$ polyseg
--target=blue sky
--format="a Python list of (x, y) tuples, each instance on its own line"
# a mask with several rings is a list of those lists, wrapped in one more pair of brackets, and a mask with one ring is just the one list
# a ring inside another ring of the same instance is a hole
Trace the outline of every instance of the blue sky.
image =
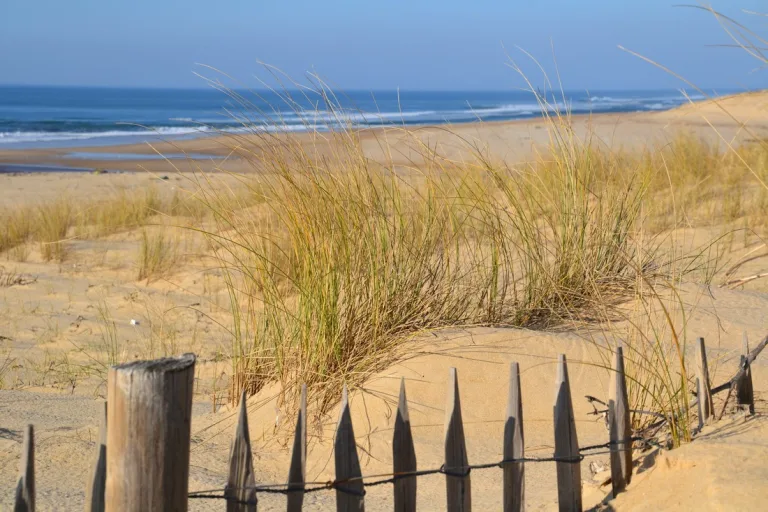
[[(316, 71), (335, 89), (503, 90), (522, 86), (519, 77), (506, 65), (508, 52), (538, 81), (538, 75), (515, 46), (520, 46), (540, 60), (551, 74), (554, 70), (552, 48), (566, 89), (639, 89), (681, 87), (682, 83), (617, 48), (620, 44), (670, 67), (701, 87), (754, 88), (766, 84), (766, 71), (753, 71), (759, 65), (741, 50), (707, 46), (730, 42), (711, 13), (673, 6), (683, 0), (465, 0), (311, 1), (297, 0), (0, 0), (0, 83), (25, 84), (188, 87), (205, 86), (195, 71), (211, 76), (215, 73), (196, 66), (199, 62), (219, 68), (251, 87), (256, 83), (253, 75), (264, 76), (258, 61), (267, 62), (300, 79), (306, 71)], [(742, 14), (739, 10), (768, 10), (763, 0), (714, 0), (711, 5), (760, 29), (766, 19)]]

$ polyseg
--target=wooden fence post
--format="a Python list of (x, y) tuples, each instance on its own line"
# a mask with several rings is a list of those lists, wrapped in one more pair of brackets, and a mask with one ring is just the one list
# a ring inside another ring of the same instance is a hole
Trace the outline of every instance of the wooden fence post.
[(556, 381), (556, 394), (554, 408), (554, 427), (555, 457), (567, 459), (571, 461), (556, 462), (558, 491), (558, 503), (560, 512), (582, 511), (582, 498), (580, 456), (571, 396), (565, 355), (561, 354), (559, 358)]
[(713, 413), (713, 407), (710, 382), (709, 378), (707, 358), (704, 337), (699, 337), (697, 345), (697, 393), (698, 403), (699, 431), (709, 420)]
[(99, 434), (99, 438), (96, 447), (96, 454), (94, 459), (91, 477), (86, 486), (86, 493), (85, 512), (103, 512), (105, 509), (105, 489), (106, 475), (107, 415), (107, 403), (105, 402)]
[(736, 381), (736, 388), (737, 404), (741, 407), (747, 408), (750, 414), (754, 414), (754, 403), (753, 386), (751, 370), (751, 366), (749, 362), (749, 346), (747, 334), (745, 331), (743, 334), (743, 346), (742, 350), (743, 354), (740, 358), (740, 368), (745, 370), (744, 374)]
[[(393, 473), (397, 474), (416, 471), (417, 465), (415, 450), (413, 440), (407, 403), (404, 379), (401, 379), (399, 399), (394, 428), (393, 441)], [(417, 478), (414, 476), (397, 479), (394, 483), (394, 512), (412, 512), (416, 511)]]
[(228, 478), (224, 493), (225, 498), (227, 498), (226, 507), (227, 512), (255, 512), (257, 508), (257, 497), (255, 489), (255, 480), (252, 457), (252, 452), (248, 424), (246, 394), (244, 390), (241, 395), (238, 421), (230, 449), (229, 470)]
[[(510, 364), (510, 372), (507, 411), (504, 432), (503, 455), (504, 460), (522, 459), (524, 455), (523, 413), (519, 369), (519, 365), (516, 361)], [(524, 462), (515, 462), (505, 464), (503, 470), (503, 511), (508, 512), (519, 512), (524, 510)]]
[(340, 482), (336, 488), (336, 494), (337, 512), (364, 512), (364, 488), (359, 460), (356, 449), (356, 445), (348, 399), (348, 391), (345, 383), (343, 391), (340, 414), (336, 432), (336, 436), (334, 449), (335, 453), (335, 464), (336, 480)]
[(108, 396), (106, 508), (108, 512), (128, 511), (187, 511), (191, 417), (195, 358), (194, 354), (186, 354), (180, 357), (128, 363), (110, 368), (108, 376)]
[(612, 373), (609, 384), (608, 416), (611, 446), (610, 451), (611, 476), (613, 496), (624, 490), (631, 480), (632, 472), (632, 457), (631, 420), (626, 383), (623, 353), (622, 347), (617, 347), (614, 352)]
[(294, 492), (290, 492), (287, 496), (287, 512), (299, 512), (302, 510), (306, 477), (306, 445), (307, 441), (306, 426), (307, 402), (307, 388), (305, 383), (302, 387), (300, 403), (297, 420), (288, 478), (288, 490)]
[(34, 429), (33, 425), (27, 425), (24, 435), (20, 463), (20, 476), (17, 485), (15, 499), (14, 512), (35, 512), (35, 489), (34, 454)]
[(445, 429), (445, 468), (446, 474), (447, 512), (467, 512), (471, 510), (471, 484), (468, 466), (468, 461), (462, 420), (457, 373), (456, 368), (450, 368), (449, 372)]

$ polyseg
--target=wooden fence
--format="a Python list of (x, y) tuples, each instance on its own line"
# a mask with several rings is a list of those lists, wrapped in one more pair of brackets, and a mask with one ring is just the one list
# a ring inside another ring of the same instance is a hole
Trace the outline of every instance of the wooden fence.
[[(508, 398), (503, 438), (503, 461), (470, 466), (465, 442), (457, 371), (449, 369), (444, 440), (445, 456), (441, 469), (418, 470), (407, 403), (405, 381), (401, 385), (393, 438), (393, 471), (391, 477), (373, 482), (362, 477), (355, 441), (346, 386), (344, 386), (334, 444), (335, 481), (319, 486), (306, 485), (306, 441), (307, 437), (306, 388), (302, 390), (287, 483), (281, 486), (260, 486), (256, 484), (247, 419), (245, 393), (241, 398), (238, 421), (231, 448), (228, 480), (220, 497), (226, 504), (227, 511), (256, 511), (259, 491), (285, 492), (288, 512), (300, 512), (306, 493), (334, 489), (338, 512), (363, 511), (366, 485), (392, 483), (395, 512), (416, 511), (417, 477), (441, 472), (445, 477), (448, 512), (471, 510), (471, 469), (501, 467), (503, 511), (519, 511), (525, 508), (525, 463), (548, 462), (556, 464), (559, 509), (566, 512), (582, 510), (581, 463), (584, 449), (609, 448), (612, 492), (619, 493), (631, 482), (632, 468), (631, 412), (628, 404), (622, 348), (614, 350), (607, 402), (609, 440), (603, 445), (579, 448), (565, 355), (559, 357), (555, 384), (554, 423), (554, 456), (541, 458), (525, 457), (522, 398), (518, 363), (510, 364)], [(107, 405), (86, 495), (86, 511), (187, 511), (188, 498), (204, 497), (188, 490), (191, 413), (195, 356), (187, 353), (181, 357), (125, 364), (109, 369)], [(768, 342), (768, 335), (751, 353), (745, 344), (737, 375), (719, 387), (710, 388), (704, 339), (698, 340), (697, 397), (690, 406), (698, 405), (700, 427), (712, 417), (712, 395), (721, 391), (735, 392), (738, 402), (753, 411), (751, 364)], [(30, 424), (25, 431), (19, 480), (16, 490), (15, 511), (35, 511), (34, 430)]]

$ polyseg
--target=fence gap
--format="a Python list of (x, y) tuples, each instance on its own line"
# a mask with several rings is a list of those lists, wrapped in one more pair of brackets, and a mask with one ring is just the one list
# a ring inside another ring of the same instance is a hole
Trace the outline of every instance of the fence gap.
[(456, 368), (451, 367), (449, 372), (445, 428), (445, 468), (446, 476), (447, 512), (467, 512), (471, 510), (471, 486), (467, 453), (461, 411), (457, 373)]
[[(509, 386), (503, 446), (503, 460), (523, 459), (524, 453), (523, 413), (519, 369), (519, 365), (516, 361), (510, 364)], [(524, 463), (520, 462), (504, 463), (503, 472), (503, 511), (508, 512), (519, 512), (524, 510)]]
[(708, 423), (713, 413), (713, 406), (706, 351), (704, 337), (699, 337), (697, 344), (697, 396), (698, 402), (699, 430), (701, 430), (706, 423)]
[(91, 473), (91, 477), (86, 486), (86, 495), (85, 512), (103, 512), (105, 508), (106, 457), (107, 435), (107, 403), (104, 401), (103, 413), (99, 433), (99, 437), (96, 447), (96, 452)]
[[(405, 380), (401, 379), (399, 399), (394, 428), (393, 441), (393, 473), (396, 474), (416, 471), (417, 464), (406, 397)], [(417, 480), (415, 476), (397, 479), (394, 483), (394, 512), (412, 512), (416, 510)]]
[(609, 384), (608, 416), (610, 437), (610, 457), (612, 490), (614, 498), (619, 492), (624, 490), (631, 480), (632, 472), (632, 457), (631, 420), (626, 383), (623, 353), (622, 347), (618, 347), (614, 350), (612, 371)]
[(255, 512), (257, 508), (257, 495), (255, 489), (255, 480), (248, 423), (246, 394), (245, 389), (241, 395), (238, 420), (230, 450), (229, 467), (229, 472), (224, 494), (227, 500), (226, 505), (227, 512)]
[(15, 499), (14, 512), (35, 512), (35, 485), (34, 462), (34, 427), (30, 424), (25, 427), (20, 464), (20, 476), (17, 485)]
[(572, 460), (570, 462), (556, 462), (559, 511), (582, 511), (581, 472), (579, 450), (565, 354), (560, 354), (558, 364), (556, 382), (556, 394), (554, 408), (554, 427), (555, 457)]
[(736, 382), (736, 389), (737, 403), (740, 407), (748, 409), (750, 414), (754, 414), (754, 404), (753, 387), (751, 369), (751, 365), (749, 361), (749, 345), (747, 333), (743, 332), (743, 341), (742, 354), (740, 358), (740, 368), (745, 371)]
[(191, 420), (195, 357), (192, 353), (176, 358), (168, 358), (151, 361), (137, 361), (110, 368), (108, 376), (108, 396), (106, 510), (110, 512), (129, 510), (156, 510), (187, 511)]
[(364, 488), (359, 460), (356, 449), (356, 445), (348, 399), (348, 391), (345, 383), (343, 390), (340, 413), (337, 429), (334, 449), (335, 455), (335, 465), (336, 479), (339, 483), (336, 487), (336, 494), (337, 512), (362, 512), (364, 508)]
[(305, 383), (302, 387), (300, 403), (297, 420), (288, 479), (288, 490), (294, 492), (289, 492), (287, 496), (287, 512), (301, 512), (303, 504), (305, 484), (306, 468), (306, 447), (307, 437), (306, 430), (307, 388)]

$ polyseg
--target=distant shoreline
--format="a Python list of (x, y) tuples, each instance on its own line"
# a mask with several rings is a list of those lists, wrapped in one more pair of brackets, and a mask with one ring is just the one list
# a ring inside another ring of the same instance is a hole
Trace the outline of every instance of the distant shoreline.
[[(144, 143), (29, 149), (5, 149), (0, 146), (0, 170), (23, 166), (30, 172), (90, 172), (98, 168), (113, 171), (170, 173), (210, 169), (223, 162), (226, 171), (249, 172), (249, 166), (242, 157), (243, 147), (263, 145), (265, 137), (279, 139), (287, 134), (231, 134), (207, 133), (197, 137)], [(644, 146), (661, 143), (673, 132), (686, 130), (719, 144), (721, 136), (748, 138), (743, 126), (749, 126), (763, 137), (768, 135), (768, 92), (750, 92), (686, 105), (666, 111), (580, 114), (569, 116), (577, 134), (584, 137), (591, 133), (607, 146)], [(417, 137), (438, 144), (458, 157), (460, 152), (451, 147), (465, 145), (467, 140), (479, 141), (493, 153), (511, 161), (526, 160), (536, 147), (546, 146), (549, 142), (547, 119), (540, 117), (522, 119), (481, 121), (439, 125), (359, 127), (354, 130), (372, 158), (380, 160), (384, 157), (381, 146), (383, 141), (393, 146), (394, 165), (410, 165), (403, 139)], [(321, 133), (291, 132), (290, 136), (313, 145), (325, 136)], [(174, 156), (172, 161), (163, 160), (158, 154)], [(715, 125), (722, 133), (718, 136), (710, 124)], [(183, 157), (184, 152), (195, 157), (189, 160)], [(72, 153), (79, 153), (81, 158), (72, 158)], [(233, 145), (241, 148), (233, 152)], [(723, 113), (722, 107), (731, 114)]]

